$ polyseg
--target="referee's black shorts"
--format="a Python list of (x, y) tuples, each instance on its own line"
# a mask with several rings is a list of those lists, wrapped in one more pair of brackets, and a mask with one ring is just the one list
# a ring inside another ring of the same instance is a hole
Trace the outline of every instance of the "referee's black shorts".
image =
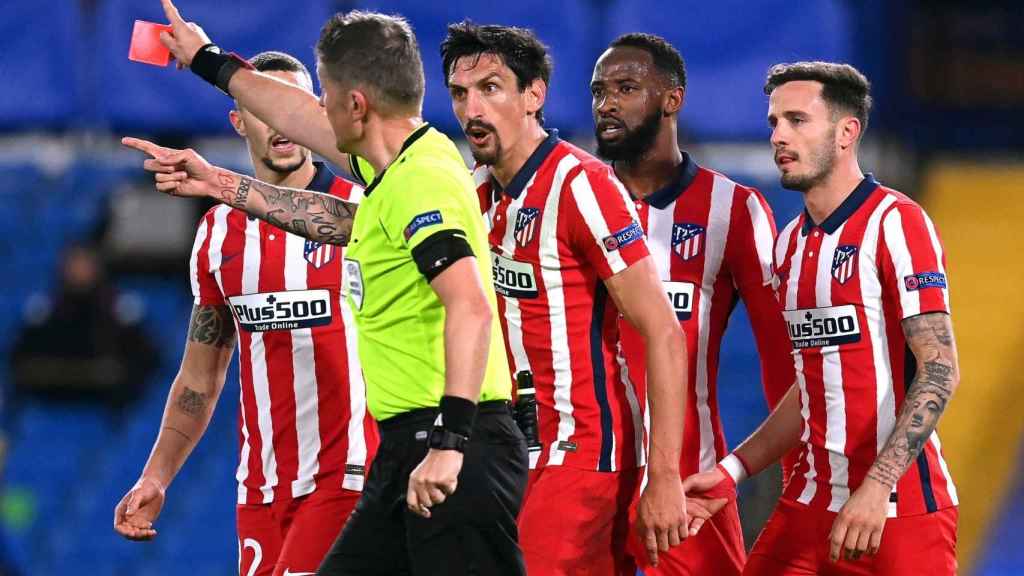
[(507, 401), (480, 402), (476, 424), (467, 447), (456, 491), (442, 503), (431, 508), (431, 519), (423, 518), (409, 511), (406, 504), (407, 483), (411, 473), (428, 452), (426, 440), (437, 414), (437, 409), (419, 409), (379, 422), (381, 442), (369, 473), (361, 499), (319, 569), (318, 574), (328, 576), (405, 575), (482, 576), (525, 575), (525, 568), (518, 542), (517, 518), (527, 483), (528, 459), (524, 438), (513, 419)]

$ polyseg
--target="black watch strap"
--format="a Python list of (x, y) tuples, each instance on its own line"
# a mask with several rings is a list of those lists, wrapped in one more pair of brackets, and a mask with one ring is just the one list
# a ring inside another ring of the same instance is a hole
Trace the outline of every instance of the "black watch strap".
[(448, 430), (440, 426), (434, 426), (430, 434), (428, 440), (428, 447), (432, 449), (443, 450), (455, 450), (463, 454), (469, 439), (465, 436)]

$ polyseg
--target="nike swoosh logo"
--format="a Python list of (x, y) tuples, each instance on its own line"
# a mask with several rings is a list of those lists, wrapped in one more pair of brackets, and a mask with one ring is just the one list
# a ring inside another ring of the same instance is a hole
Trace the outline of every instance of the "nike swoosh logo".
[[(226, 256), (222, 255), (221, 265), (223, 265), (237, 257), (243, 253), (240, 251)], [(302, 574), (300, 573), (293, 573), (296, 574)]]
[(282, 576), (315, 576), (316, 572), (291, 572), (287, 567)]

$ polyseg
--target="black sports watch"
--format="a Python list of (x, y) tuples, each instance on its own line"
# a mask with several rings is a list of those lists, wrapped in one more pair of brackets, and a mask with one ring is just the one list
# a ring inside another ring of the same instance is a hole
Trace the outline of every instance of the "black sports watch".
[(440, 426), (434, 426), (428, 438), (428, 447), (432, 449), (443, 450), (454, 450), (464, 454), (469, 438), (460, 434), (450, 431)]

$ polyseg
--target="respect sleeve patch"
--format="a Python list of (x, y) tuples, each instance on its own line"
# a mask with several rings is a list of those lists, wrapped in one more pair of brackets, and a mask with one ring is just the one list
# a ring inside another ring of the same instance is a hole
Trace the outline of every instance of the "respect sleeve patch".
[(407, 242), (417, 231), (423, 228), (443, 223), (443, 219), (439, 210), (436, 210), (420, 214), (414, 217), (404, 230), (404, 237)]
[(634, 221), (631, 224), (621, 230), (606, 237), (602, 240), (605, 248), (608, 252), (614, 251), (629, 245), (639, 240), (643, 237), (643, 230), (638, 222)]
[(946, 278), (944, 274), (937, 272), (923, 272), (904, 277), (904, 283), (907, 291), (914, 291), (927, 288), (947, 288)]

